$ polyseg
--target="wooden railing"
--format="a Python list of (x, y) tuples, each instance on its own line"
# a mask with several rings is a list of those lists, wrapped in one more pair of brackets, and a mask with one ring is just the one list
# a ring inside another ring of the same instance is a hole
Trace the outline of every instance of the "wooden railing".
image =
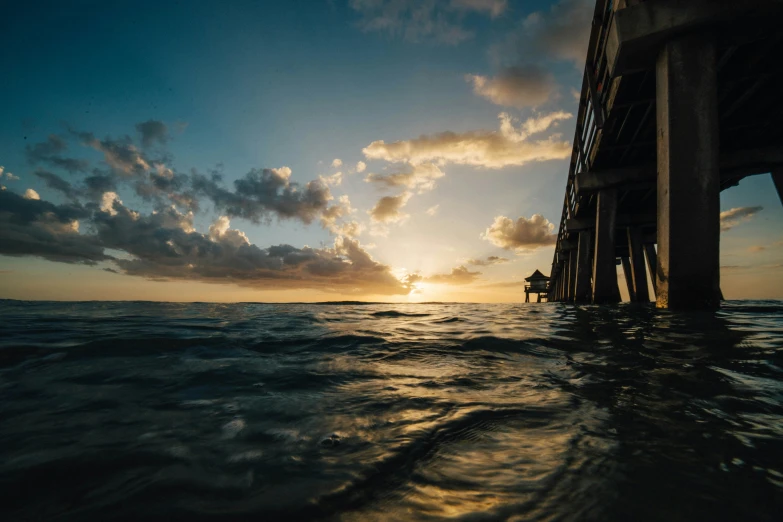
[(550, 295), (555, 286), (555, 281), (560, 269), (559, 259), (561, 242), (566, 238), (566, 220), (575, 216), (578, 204), (574, 181), (577, 173), (589, 171), (597, 147), (600, 142), (602, 130), (606, 116), (606, 101), (612, 88), (612, 79), (609, 74), (605, 51), (608, 32), (615, 10), (625, 4), (622, 0), (597, 0), (589, 43), (577, 117), (575, 135), (561, 216), (551, 274)]

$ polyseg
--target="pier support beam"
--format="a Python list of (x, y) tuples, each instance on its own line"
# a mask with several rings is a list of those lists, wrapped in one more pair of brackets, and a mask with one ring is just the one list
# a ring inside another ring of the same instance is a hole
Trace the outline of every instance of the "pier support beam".
[(574, 302), (576, 293), (576, 285), (578, 265), (577, 252), (576, 250), (571, 250), (569, 253), (569, 278), (568, 293), (567, 300), (570, 302)]
[(575, 296), (575, 302), (581, 302), (583, 303), (591, 301), (591, 277), (592, 273), (591, 252), (591, 233), (588, 229), (579, 232), (577, 259), (577, 266)]
[(647, 263), (651, 280), (654, 291), (656, 287), (656, 277), (657, 257), (655, 248), (654, 244), (649, 243), (644, 245), (645, 256), (647, 260)]
[(622, 256), (620, 259), (629, 295), (629, 302), (636, 302), (638, 299), (635, 290), (632, 273), (631, 263), (630, 258), (626, 256)]
[(593, 265), (593, 282), (592, 303), (616, 303), (620, 301), (615, 260), (615, 233), (618, 198), (616, 189), (608, 189), (598, 192), (595, 233), (595, 243)]
[(705, 34), (693, 34), (672, 39), (664, 45), (656, 64), (657, 158), (657, 237), (658, 243), (656, 285), (657, 306), (661, 308), (682, 309), (713, 309), (719, 307), (719, 144), (717, 98), (716, 49), (714, 40)]
[(627, 236), (630, 259), (631, 277), (635, 298), (631, 301), (646, 303), (650, 301), (646, 275), (642, 241), (642, 234), (641, 229), (635, 227), (627, 229)]

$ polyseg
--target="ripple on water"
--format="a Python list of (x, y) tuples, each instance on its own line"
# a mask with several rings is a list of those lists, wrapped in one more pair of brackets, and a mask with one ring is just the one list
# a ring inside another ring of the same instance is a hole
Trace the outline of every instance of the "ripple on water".
[(242, 520), (255, 518), (301, 520), (639, 520), (778, 520), (783, 505), (783, 302), (728, 302), (715, 314), (680, 314), (636, 306), (414, 304), (306, 304), (26, 303), (0, 301), (0, 419), (0, 520)]

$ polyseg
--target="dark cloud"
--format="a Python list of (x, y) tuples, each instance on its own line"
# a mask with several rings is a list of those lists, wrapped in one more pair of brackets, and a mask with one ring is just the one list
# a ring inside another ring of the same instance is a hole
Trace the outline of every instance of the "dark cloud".
[(34, 172), (34, 175), (43, 180), (49, 188), (60, 192), (70, 199), (75, 199), (81, 195), (81, 192), (73, 187), (70, 182), (51, 172), (43, 170), (38, 170)]
[(481, 237), (499, 247), (509, 250), (518, 250), (531, 249), (554, 244), (556, 240), (555, 226), (540, 214), (534, 214), (531, 218), (519, 217), (516, 221), (504, 216), (497, 216), (491, 226), (483, 233)]
[(488, 266), (505, 263), (511, 261), (507, 258), (496, 256), (490, 256), (485, 259), (467, 259), (467, 264), (474, 266)]
[(86, 160), (62, 157), (60, 153), (66, 151), (68, 147), (66, 141), (60, 136), (53, 134), (47, 137), (47, 141), (27, 146), (26, 151), (28, 161), (32, 164), (37, 164), (44, 163), (67, 171), (72, 174), (79, 172), (85, 172), (90, 164)]
[(106, 192), (115, 191), (117, 187), (117, 182), (116, 177), (110, 174), (103, 173), (96, 169), (91, 176), (86, 177), (83, 181), (85, 186), (84, 192), (92, 199), (98, 199)]
[(333, 199), (329, 189), (321, 180), (315, 180), (302, 185), (290, 181), (291, 170), (286, 167), (275, 169), (253, 169), (242, 178), (234, 181), (234, 192), (221, 186), (221, 178), (214, 174), (210, 177), (198, 174), (192, 174), (192, 187), (196, 194), (204, 195), (211, 200), (215, 208), (231, 217), (240, 217), (256, 222), (274, 217), (291, 219), (295, 217), (308, 225), (329, 208), (329, 201)]
[(106, 247), (127, 252), (133, 258), (115, 260), (115, 264), (126, 274), (161, 280), (185, 279), (212, 283), (233, 284), (262, 288), (310, 288), (359, 293), (406, 294), (411, 288), (392, 275), (390, 267), (374, 261), (356, 240), (338, 237), (333, 248), (298, 248), (288, 245), (273, 246), (265, 249), (252, 245), (243, 233), (230, 227), (228, 218), (222, 216), (210, 227), (209, 234), (201, 234), (193, 229), (193, 214), (183, 214), (172, 208), (143, 217), (115, 201), (113, 208), (114, 212), (96, 212), (95, 225), (102, 243)]
[(496, 45), (491, 52), (499, 64), (512, 64), (527, 63), (533, 58), (570, 61), (580, 68), (584, 65), (587, 47), (591, 29), (595, 5), (595, 0), (560, 0), (547, 11), (537, 11), (527, 16), (507, 37), (504, 41)]
[(141, 138), (141, 142), (144, 147), (148, 147), (156, 143), (163, 145), (167, 143), (169, 136), (167, 126), (161, 121), (149, 119), (150, 120), (136, 124), (136, 128)]
[(0, 254), (10, 256), (37, 256), (56, 262), (94, 264), (111, 258), (104, 253), (102, 247), (95, 237), (79, 233), (79, 220), (90, 216), (90, 211), (79, 205), (73, 204), (59, 206), (42, 200), (25, 198), (9, 191), (0, 191)]
[(506, 68), (494, 77), (475, 75), (467, 75), (466, 80), (472, 84), (474, 93), (487, 99), (497, 105), (508, 106), (522, 108), (539, 106), (546, 102), (557, 93), (558, 87), (552, 73), (536, 65), (525, 65)]
[(459, 266), (452, 269), (450, 273), (446, 274), (438, 274), (422, 279), (426, 282), (442, 284), (461, 285), (472, 283), (478, 279), (482, 272), (472, 272), (464, 266)]

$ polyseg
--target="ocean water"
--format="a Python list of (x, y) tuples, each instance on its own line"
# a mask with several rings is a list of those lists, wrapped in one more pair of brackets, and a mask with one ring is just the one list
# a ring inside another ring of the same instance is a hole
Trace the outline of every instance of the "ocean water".
[(57, 303), (0, 301), (0, 520), (331, 520), (742, 521), (783, 519), (783, 301), (728, 302), (716, 313), (674, 313), (636, 305), (603, 307), (550, 304), (506, 305), (454, 304), (271, 304)]

